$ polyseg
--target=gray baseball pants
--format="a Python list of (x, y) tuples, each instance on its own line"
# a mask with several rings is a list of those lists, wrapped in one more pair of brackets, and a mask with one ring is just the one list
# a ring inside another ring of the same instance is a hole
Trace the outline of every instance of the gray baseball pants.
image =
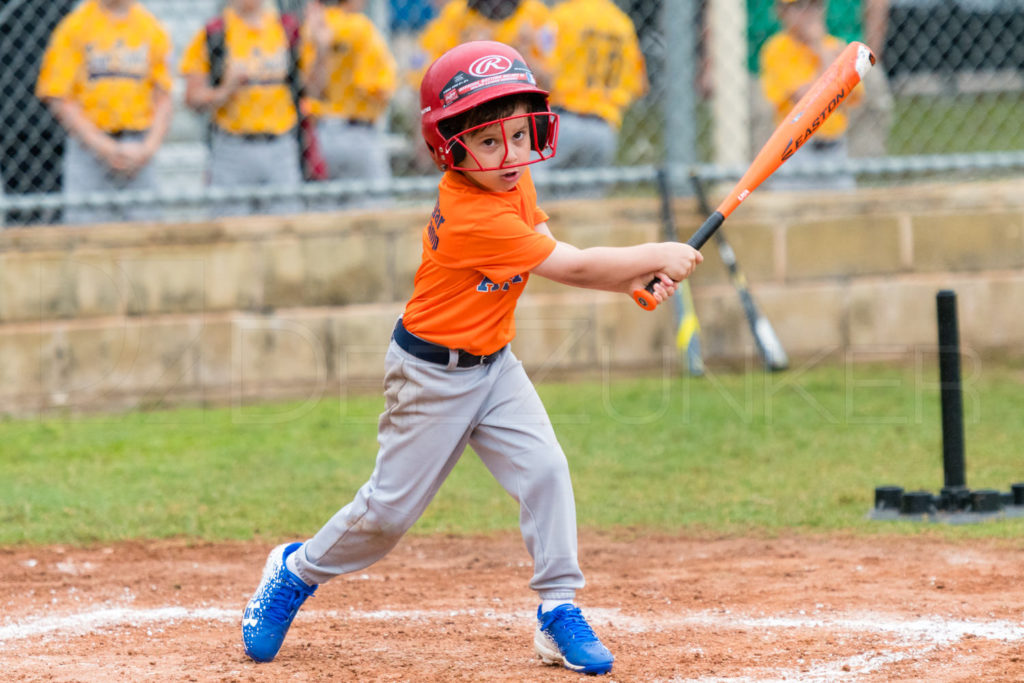
[[(157, 177), (153, 163), (148, 164), (133, 175), (118, 174), (73, 136), (68, 134), (63, 159), (63, 193), (65, 197), (124, 191), (146, 191), (156, 189)], [(69, 224), (81, 224), (120, 221), (139, 221), (154, 220), (159, 217), (159, 211), (153, 206), (128, 205), (124, 206), (71, 207), (64, 209), (63, 220)], [(140, 142), (145, 138), (145, 132), (125, 134), (123, 139)]]
[[(356, 179), (370, 181), (385, 181), (391, 178), (391, 174), (387, 141), (382, 131), (375, 126), (355, 124), (338, 117), (324, 117), (317, 120), (317, 136), (323, 156), (328, 165), (329, 179)], [(350, 208), (379, 207), (386, 204), (387, 200), (380, 196), (349, 196), (343, 199), (333, 198), (315, 201), (315, 207), (325, 210), (346, 207)]]
[(317, 136), (321, 146), (322, 153), (328, 165), (330, 179), (347, 178), (356, 178), (370, 180), (387, 179), (391, 176), (385, 137), (377, 127), (352, 123), (337, 117), (324, 117), (317, 120)]
[[(267, 186), (274, 190), (297, 188), (302, 184), (302, 172), (299, 159), (298, 139), (294, 131), (266, 139), (249, 139), (244, 136), (230, 134), (215, 129), (211, 135), (209, 186), (226, 188), (251, 186)], [(301, 199), (285, 195), (277, 198), (266, 198), (254, 197), (249, 200), (233, 200), (218, 202), (213, 211), (215, 216), (258, 214), (288, 214), (302, 212), (305, 207)]]
[(491, 364), (467, 368), (455, 367), (455, 355), (447, 367), (415, 358), (391, 341), (386, 356), (385, 393), (386, 407), (378, 422), (379, 449), (371, 478), (357, 491), (354, 500), (340, 510), (295, 553), (297, 573), (306, 583), (320, 584), (338, 575), (363, 569), (385, 556), (422, 514), (467, 447), (471, 446), (498, 482), (520, 504), (520, 528), (528, 550), (534, 561), (534, 575), (529, 585), (544, 599), (572, 599), (585, 582), (578, 564), (575, 506), (568, 465), (541, 400), (519, 361), (508, 348)]

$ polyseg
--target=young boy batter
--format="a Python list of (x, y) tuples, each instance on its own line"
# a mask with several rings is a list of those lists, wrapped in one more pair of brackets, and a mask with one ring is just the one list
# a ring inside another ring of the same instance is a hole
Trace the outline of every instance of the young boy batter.
[(654, 294), (659, 301), (666, 299), (703, 258), (685, 244), (669, 243), (580, 250), (552, 238), (526, 165), (554, 154), (558, 122), (520, 53), (500, 42), (480, 41), (462, 44), (439, 57), (426, 72), (421, 85), (422, 132), (433, 157), (444, 172), (437, 203), (423, 235), (423, 258), (414, 281), (414, 291), (395, 329), (386, 355), (385, 410), (379, 421), (379, 449), (373, 474), (353, 498), (308, 541), (278, 546), (268, 556), (261, 583), (243, 613), (243, 637), (246, 653), (257, 662), (273, 660), (299, 607), (318, 585), (338, 575), (359, 570), (384, 557), (421, 515), (465, 449), (470, 445), (499, 482), (520, 504), (520, 528), (535, 565), (530, 587), (541, 597), (534, 648), (544, 662), (591, 674), (610, 672), (613, 660), (572, 601), (585, 582), (578, 563), (574, 499), (567, 463), (539, 397), (509, 344), (514, 336), (514, 307), (532, 273), (570, 285), (628, 293), (657, 276)]

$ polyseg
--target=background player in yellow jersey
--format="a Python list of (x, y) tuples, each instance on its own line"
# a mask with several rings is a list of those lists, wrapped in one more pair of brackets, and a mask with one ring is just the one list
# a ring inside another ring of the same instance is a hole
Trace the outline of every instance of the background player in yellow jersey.
[[(45, 53), (36, 87), (36, 95), (46, 101), (69, 134), (63, 160), (64, 193), (68, 195), (123, 190), (150, 190), (156, 187), (156, 174), (150, 162), (163, 142), (172, 113), (170, 59), (171, 42), (165, 29), (143, 5), (135, 0), (86, 0), (57, 25)], [(120, 208), (68, 208), (64, 215), (65, 222), (78, 223), (156, 218), (154, 209), (142, 206)]]
[(480, 40), (494, 40), (514, 47), (527, 59), (541, 87), (550, 86), (551, 52), (553, 47), (554, 31), (550, 9), (540, 0), (451, 0), (443, 6), (439, 15), (426, 26), (420, 37), (420, 52), (414, 63), (412, 76), (418, 86), (426, 66), (450, 49), (462, 43)]
[[(846, 46), (846, 42), (828, 33), (825, 22), (824, 0), (776, 0), (776, 9), (783, 29), (767, 40), (759, 54), (760, 82), (763, 94), (775, 110), (775, 124), (779, 123)], [(789, 176), (787, 172), (821, 169), (831, 164), (844, 163), (848, 158), (846, 135), (848, 125), (847, 110), (841, 107), (827, 119), (808, 143), (803, 146), (765, 185), (777, 190), (804, 189), (823, 189), (846, 190), (856, 186), (852, 173), (825, 174), (820, 172)], [(864, 90), (859, 84), (844, 101), (845, 108), (859, 105)]]
[[(261, 0), (230, 0), (222, 15), (222, 23), (211, 22), (197, 32), (183, 54), (180, 69), (186, 80), (185, 102), (194, 110), (212, 115), (208, 184), (215, 187), (270, 185), (276, 189), (299, 185), (302, 181), (298, 138), (295, 132), (298, 121), (298, 112), (288, 80), (291, 61), (288, 37), (280, 15)], [(260, 201), (255, 208), (262, 213), (289, 213), (302, 211), (302, 203), (293, 197)], [(211, 71), (210, 34), (219, 32), (223, 42), (222, 69)], [(247, 213), (251, 205), (241, 202), (221, 204), (214, 212), (221, 215)]]
[(303, 61), (307, 66), (306, 92), (309, 97), (310, 113), (317, 118), (317, 134), (330, 178), (357, 178), (369, 180), (387, 180), (391, 174), (383, 133), (375, 124), (386, 111), (396, 87), (397, 66), (385, 40), (369, 18), (362, 13), (366, 0), (315, 0), (307, 4)]
[(551, 106), (560, 115), (559, 148), (554, 159), (537, 165), (534, 174), (538, 179), (551, 169), (577, 167), (606, 167), (614, 162), (623, 114), (628, 107), (647, 90), (646, 67), (632, 20), (610, 0), (564, 0), (553, 9), (552, 16), (557, 30), (552, 62), (558, 66), (552, 73)]
[[(418, 99), (420, 82), (428, 65), (447, 51), (461, 44), (481, 40), (493, 40), (512, 46), (527, 59), (539, 85), (545, 88), (550, 87), (550, 58), (554, 43), (555, 30), (549, 7), (540, 0), (449, 0), (441, 6), (439, 14), (425, 26), (407, 62), (403, 66), (406, 75), (404, 93), (400, 98), (408, 112), (398, 111), (399, 115), (414, 120), (407, 123), (419, 128)], [(414, 163), (425, 173), (435, 166), (420, 146), (416, 146)], [(408, 101), (408, 94), (413, 94), (413, 101)]]

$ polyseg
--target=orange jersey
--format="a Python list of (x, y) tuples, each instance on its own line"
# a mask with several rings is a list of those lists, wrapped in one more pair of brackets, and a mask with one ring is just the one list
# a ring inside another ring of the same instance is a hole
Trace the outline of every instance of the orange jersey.
[[(775, 109), (775, 123), (781, 122), (797, 103), (795, 95), (803, 86), (810, 85), (821, 71), (826, 67), (812, 49), (782, 31), (771, 37), (764, 45), (760, 53), (761, 81), (762, 93)], [(843, 135), (848, 125), (847, 115), (841, 106), (821, 125), (816, 134), (821, 139), (836, 139)], [(847, 106), (856, 105), (862, 96), (863, 89), (859, 84), (844, 101)], [(825, 47), (833, 49), (842, 46), (842, 41), (834, 36), (826, 36)]]
[(425, 340), (478, 355), (495, 353), (515, 337), (514, 310), (532, 269), (544, 261), (555, 248), (556, 240), (535, 231), (534, 227), (549, 218), (537, 205), (536, 192), (528, 171), (512, 191), (501, 193), (480, 189), (456, 171), (448, 171), (441, 180), (437, 204), (422, 237), (423, 247), (422, 261), (415, 277), (413, 294), (405, 309), (403, 323), (407, 330)]
[(553, 73), (550, 100), (552, 107), (560, 107), (575, 113), (599, 116), (616, 128), (620, 127), (624, 110), (647, 90), (646, 66), (632, 20), (610, 0), (566, 0), (554, 8), (552, 15), (557, 28), (554, 53), (552, 63), (557, 65)]
[[(259, 28), (251, 27), (230, 6), (224, 9), (226, 55), (225, 62), (243, 70), (248, 76), (249, 82), (241, 88), (221, 107), (213, 115), (214, 122), (224, 131), (236, 134), (267, 133), (280, 135), (294, 128), (299, 120), (287, 80), (290, 60), (287, 37), (278, 14), (270, 10), (264, 11)], [(207, 48), (207, 35), (204, 27), (194, 37), (185, 50), (181, 60), (180, 69), (183, 75), (200, 74), (208, 78), (210, 70)]]
[(69, 99), (79, 104), (87, 118), (103, 131), (145, 130), (150, 127), (154, 116), (153, 93), (156, 88), (170, 94), (172, 81), (169, 63), (171, 44), (168, 34), (155, 17), (139, 3), (133, 3), (125, 16), (116, 16), (106, 11), (94, 0), (87, 0), (64, 18), (54, 31), (43, 59), (36, 89), (37, 97)]
[[(367, 16), (337, 6), (325, 6), (324, 20), (331, 30), (332, 38), (327, 59), (328, 78), (322, 99), (310, 99), (310, 113), (315, 116), (327, 115), (373, 122), (384, 114), (397, 84), (397, 66), (385, 39)], [(311, 40), (307, 39), (303, 43), (302, 61), (307, 65), (312, 65), (315, 59), (316, 49)]]

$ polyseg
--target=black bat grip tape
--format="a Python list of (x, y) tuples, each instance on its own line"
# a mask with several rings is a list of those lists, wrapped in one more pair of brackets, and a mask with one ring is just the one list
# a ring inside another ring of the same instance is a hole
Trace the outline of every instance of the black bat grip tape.
[(726, 217), (721, 213), (715, 210), (687, 242), (693, 248), (700, 250), (703, 246), (713, 235), (723, 223)]
[[(715, 211), (709, 216), (701, 226), (686, 243), (695, 249), (699, 250), (713, 235), (726, 219), (722, 213)], [(657, 278), (653, 278), (645, 287), (648, 292), (653, 293), (653, 289), (658, 280)]]

